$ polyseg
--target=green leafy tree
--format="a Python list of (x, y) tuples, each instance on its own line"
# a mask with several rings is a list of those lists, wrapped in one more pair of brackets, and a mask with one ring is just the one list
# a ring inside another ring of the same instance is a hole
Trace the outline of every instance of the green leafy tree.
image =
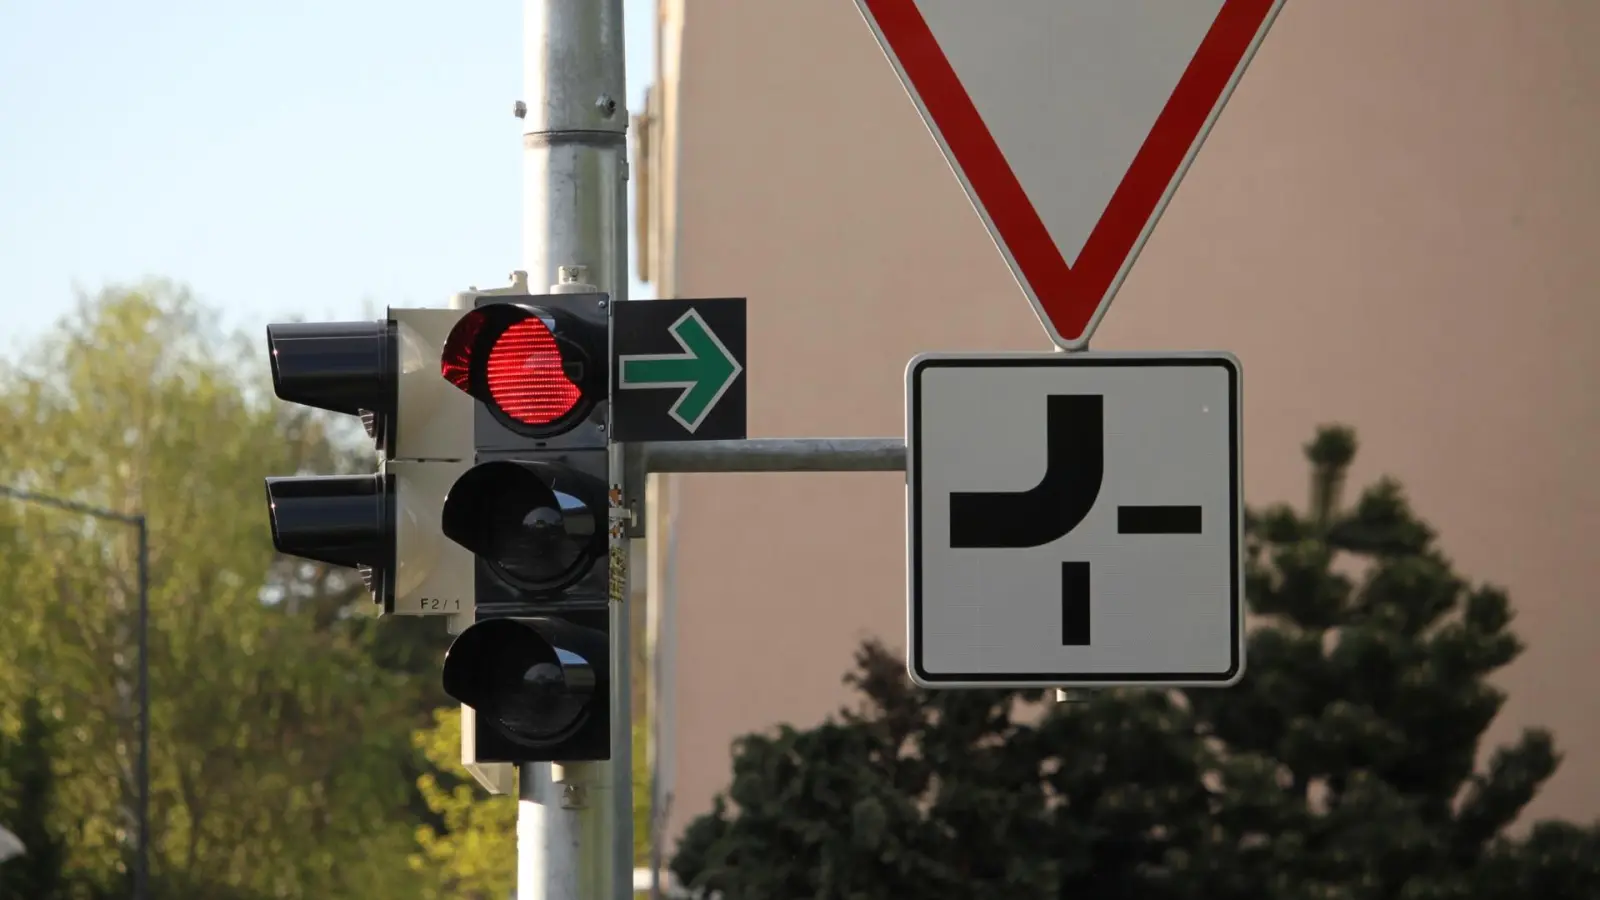
[(459, 706), (437, 709), (432, 728), (418, 730), (412, 739), (434, 769), (419, 776), (419, 787), (429, 809), (437, 816), (441, 824), (419, 826), (416, 836), (418, 848), (409, 861), (412, 869), (423, 876), (425, 900), (500, 900), (509, 896), (515, 887), (517, 802), (514, 795), (490, 796), (481, 788), (460, 763), (461, 718)]
[(0, 900), (54, 900), (69, 893), (63, 870), (64, 845), (51, 816), (55, 813), (55, 789), (53, 724), (37, 697), (23, 700), (15, 729), (0, 729), (0, 825), (4, 825), (23, 843), (25, 853), (0, 865)]
[[(418, 730), (412, 739), (431, 767), (418, 778), (418, 788), (434, 821), (417, 827), (417, 848), (410, 858), (411, 869), (422, 877), (425, 900), (501, 900), (515, 887), (517, 805), (513, 796), (489, 796), (460, 764), (460, 708), (454, 706), (436, 709), (431, 727)], [(648, 863), (650, 812), (645, 717), (639, 716), (633, 731), (633, 815), (635, 866)]]
[(902, 661), (870, 642), (848, 678), (864, 702), (815, 728), (746, 736), (735, 745), (732, 783), (710, 813), (691, 823), (672, 865), (681, 881), (732, 900), (763, 898), (1074, 898), (1078, 900), (1589, 900), (1600, 896), (1600, 827), (1541, 822), (1522, 840), (1507, 831), (1559, 762), (1550, 734), (1532, 729), (1476, 767), (1482, 736), (1505, 699), (1486, 679), (1520, 652), (1505, 593), (1461, 579), (1392, 479), (1379, 480), (1347, 510), (1340, 502), (1356, 439), (1347, 428), (1326, 428), (1306, 449), (1312, 465), (1312, 502), (1303, 514), (1281, 505), (1247, 517), (1247, 588), (1254, 619), (1245, 680), (1229, 691), (1096, 691), (1082, 702), (1041, 707), (1039, 692), (918, 690), (907, 682)]
[[(360, 587), (352, 575), (273, 556), (261, 484), (264, 475), (347, 469), (363, 462), (328, 418), (287, 407), (273, 399), (259, 341), (219, 328), (215, 314), (176, 285), (154, 282), (91, 296), (21, 358), (0, 368), (0, 482), (127, 513), (141, 511), (150, 522), (153, 884), (161, 898), (416, 896), (404, 863), (413, 841), (410, 733), (424, 690), (397, 665), (385, 665)], [(135, 547), (130, 528), (28, 504), (0, 502), (0, 550), (8, 572), (0, 591), (0, 717), (12, 716), (29, 696), (58, 712), (55, 816), (67, 849), (63, 866), (79, 898), (94, 889), (124, 897), (135, 746)]]

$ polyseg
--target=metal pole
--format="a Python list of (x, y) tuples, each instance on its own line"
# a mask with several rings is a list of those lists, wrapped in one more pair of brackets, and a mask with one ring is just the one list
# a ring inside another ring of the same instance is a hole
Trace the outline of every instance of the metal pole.
[(672, 480), (664, 475), (649, 479), (646, 508), (649, 519), (646, 529), (648, 571), (648, 660), (651, 668), (647, 686), (651, 730), (649, 744), (650, 837), (649, 846), (649, 900), (664, 900), (664, 832), (672, 800), (671, 777), (675, 770), (675, 663), (672, 652), (675, 645), (675, 561), (677, 535), (672, 507)]
[(132, 518), (137, 530), (138, 656), (139, 740), (136, 777), (137, 785), (137, 849), (134, 897), (138, 900), (146, 900), (149, 896), (150, 867), (149, 862), (150, 744), (149, 646), (149, 578), (147, 518), (142, 514)]
[(901, 438), (794, 438), (688, 442), (662, 442), (643, 445), (645, 470), (651, 473), (766, 472), (825, 472), (906, 471), (906, 442)]
[[(622, 0), (524, 0), (523, 259), (532, 289), (563, 282), (588, 281), (616, 302), (627, 300), (626, 127)], [(631, 739), (626, 538), (612, 538), (611, 661), (612, 759), (601, 763), (523, 765), (520, 770), (517, 897), (522, 900), (627, 900), (632, 893)], [(613, 446), (610, 482), (627, 494), (621, 448)]]

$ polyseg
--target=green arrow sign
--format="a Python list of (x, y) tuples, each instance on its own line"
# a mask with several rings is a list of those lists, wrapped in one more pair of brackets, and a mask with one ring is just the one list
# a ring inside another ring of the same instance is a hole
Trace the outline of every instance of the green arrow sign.
[(684, 352), (675, 354), (624, 355), (619, 358), (619, 389), (679, 389), (681, 393), (668, 414), (687, 431), (693, 434), (742, 371), (742, 366), (706, 324), (697, 311), (691, 309), (675, 321), (668, 330)]

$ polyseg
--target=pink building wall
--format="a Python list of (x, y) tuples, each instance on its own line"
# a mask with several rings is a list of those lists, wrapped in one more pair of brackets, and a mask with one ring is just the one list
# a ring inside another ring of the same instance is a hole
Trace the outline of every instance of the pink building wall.
[[(1600, 631), (1600, 479), (1593, 473), (1600, 433), (1600, 247), (1600, 2), (1564, 0), (1290, 0), (1095, 338), (1099, 349), (1231, 349), (1245, 365), (1247, 501), (1304, 503), (1306, 471), (1299, 448), (1319, 422), (1351, 422), (1362, 442), (1354, 483), (1394, 473), (1466, 575), (1509, 587), (1529, 650), (1500, 680), (1512, 697), (1490, 737), (1503, 741), (1528, 724), (1552, 726), (1568, 759), (1531, 812), (1582, 818), (1600, 816), (1600, 708), (1595, 682)], [(903, 435), (903, 368), (913, 353), (935, 349), (1045, 349), (1041, 330), (850, 0), (691, 0), (684, 8), (677, 92), (676, 285), (678, 296), (749, 296), (751, 436)], [(873, 634), (904, 647), (904, 483), (895, 474), (683, 476), (678, 483), (676, 788), (670, 827), (674, 835), (728, 783), (730, 740), (781, 721), (812, 724), (848, 699), (840, 680), (860, 639)]]

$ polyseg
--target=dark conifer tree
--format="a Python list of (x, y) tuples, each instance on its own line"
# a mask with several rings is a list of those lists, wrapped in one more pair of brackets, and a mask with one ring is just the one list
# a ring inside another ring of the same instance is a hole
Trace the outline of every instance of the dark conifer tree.
[(816, 728), (747, 736), (735, 745), (733, 781), (712, 812), (691, 823), (672, 865), (679, 879), (694, 887), (721, 891), (725, 900), (1054, 898), (1088, 900), (1600, 900), (1600, 827), (1540, 822), (1525, 839), (1511, 839), (1506, 830), (1559, 764), (1551, 734), (1531, 729), (1475, 767), (1483, 735), (1505, 699), (1486, 679), (1520, 653), (1505, 592), (1469, 583), (1455, 571), (1394, 480), (1380, 479), (1347, 508), (1341, 501), (1356, 442), (1351, 430), (1329, 426), (1305, 448), (1313, 473), (1307, 510), (1279, 506), (1247, 515), (1247, 591), (1253, 615), (1246, 678), (1228, 690), (1095, 692), (1083, 702), (1039, 706), (1039, 692), (919, 690), (905, 678), (903, 662), (875, 643), (864, 646), (848, 679), (863, 702)]

